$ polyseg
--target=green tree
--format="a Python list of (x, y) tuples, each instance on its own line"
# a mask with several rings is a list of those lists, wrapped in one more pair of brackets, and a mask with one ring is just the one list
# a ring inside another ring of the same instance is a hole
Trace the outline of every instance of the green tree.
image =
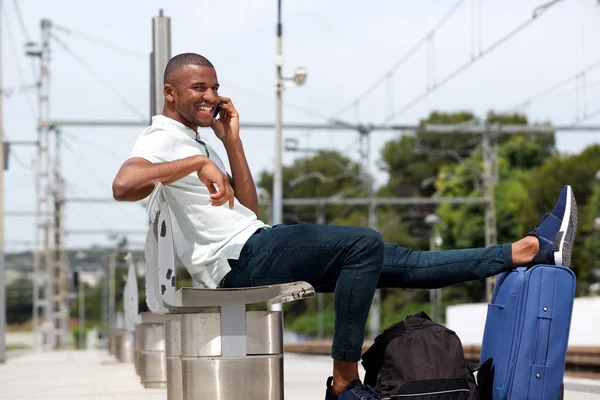
[(6, 286), (6, 322), (9, 324), (21, 324), (27, 321), (31, 318), (33, 306), (33, 284), (31, 280), (24, 277), (17, 279)]
[[(311, 157), (298, 158), (292, 165), (283, 167), (284, 198), (323, 198), (335, 196), (344, 197), (366, 197), (366, 187), (360, 178), (362, 172), (359, 164), (335, 151), (322, 151)], [(311, 206), (284, 206), (284, 220), (285, 224), (308, 223), (316, 223), (317, 208), (312, 204)], [(350, 215), (358, 208), (332, 205), (325, 208), (325, 221), (330, 224), (334, 219), (338, 224), (345, 217)], [(273, 177), (272, 173), (268, 171), (262, 171), (257, 185), (272, 195)]]
[[(472, 134), (462, 133), (448, 134), (417, 132), (414, 136), (402, 135), (398, 139), (387, 142), (382, 151), (381, 158), (381, 168), (389, 174), (388, 191), (392, 196), (406, 197), (418, 195), (425, 196), (431, 196), (435, 191), (434, 187), (426, 183), (437, 176), (442, 166), (456, 163), (458, 158), (470, 153), (478, 144), (479, 140), (475, 140)], [(463, 111), (455, 113), (432, 112), (427, 118), (420, 121), (420, 125), (437, 124), (459, 124), (471, 121), (478, 121), (472, 112)]]
[(600, 182), (592, 184), (592, 191), (587, 206), (580, 215), (580, 235), (583, 240), (583, 250), (577, 260), (589, 266), (589, 268), (580, 274), (580, 292), (585, 293), (590, 293), (590, 285), (600, 282)]
[(598, 200), (596, 174), (600, 169), (600, 145), (594, 145), (586, 148), (579, 154), (567, 156), (557, 156), (547, 160), (542, 166), (534, 171), (527, 180), (525, 184), (528, 194), (520, 209), (519, 218), (520, 223), (519, 230), (523, 235), (536, 224), (539, 217), (553, 208), (557, 195), (564, 185), (571, 185), (577, 201), (579, 212), (579, 228), (573, 251), (571, 267), (577, 275), (578, 289), (578, 295), (588, 294), (589, 281), (594, 277), (590, 274), (594, 269), (597, 262), (588, 252), (595, 242), (593, 238), (596, 234), (593, 228), (593, 221), (598, 213)]

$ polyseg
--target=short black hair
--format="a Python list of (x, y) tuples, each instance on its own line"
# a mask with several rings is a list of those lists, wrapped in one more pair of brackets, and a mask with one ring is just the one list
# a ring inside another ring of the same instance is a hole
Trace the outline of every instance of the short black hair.
[(188, 65), (206, 66), (207, 67), (214, 68), (213, 64), (209, 60), (203, 56), (195, 53), (182, 53), (171, 58), (167, 64), (164, 74), (164, 83), (174, 84), (173, 77), (175, 72)]

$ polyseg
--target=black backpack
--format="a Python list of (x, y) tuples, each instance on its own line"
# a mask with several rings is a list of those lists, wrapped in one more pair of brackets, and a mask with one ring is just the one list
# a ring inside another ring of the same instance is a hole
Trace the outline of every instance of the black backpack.
[(482, 366), (472, 364), (465, 359), (461, 342), (454, 332), (443, 326), (434, 322), (422, 311), (413, 316), (409, 315), (405, 321), (397, 323), (387, 329), (375, 339), (374, 344), (362, 355), (362, 364), (366, 371), (364, 383), (373, 387), (384, 399), (453, 400), (482, 400), (479, 393), (486, 388), (478, 387), (473, 372), (478, 370), (479, 382), (488, 381), (491, 358)]

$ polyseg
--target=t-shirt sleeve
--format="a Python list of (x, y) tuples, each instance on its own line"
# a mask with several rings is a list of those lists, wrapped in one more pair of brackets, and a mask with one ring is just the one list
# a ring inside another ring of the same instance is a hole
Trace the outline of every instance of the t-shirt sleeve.
[(135, 143), (129, 158), (142, 158), (152, 163), (156, 163), (172, 161), (168, 156), (172, 144), (167, 139), (167, 135), (163, 132), (158, 130), (148, 133), (144, 133), (139, 137)]

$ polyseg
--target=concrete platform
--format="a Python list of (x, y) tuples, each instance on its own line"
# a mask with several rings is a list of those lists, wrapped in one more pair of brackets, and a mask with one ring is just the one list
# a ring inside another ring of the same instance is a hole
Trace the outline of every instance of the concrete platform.
[[(31, 354), (22, 354), (9, 358), (5, 364), (0, 366), (0, 399), (13, 400), (145, 400), (166, 400), (166, 389), (144, 389), (139, 382), (131, 364), (119, 364), (105, 351), (66, 351)], [(324, 399), (326, 377), (331, 374), (332, 368), (331, 358), (325, 356), (285, 354), (285, 400)], [(565, 396), (566, 400), (600, 400), (600, 381), (567, 379), (566, 383), (568, 390)]]

